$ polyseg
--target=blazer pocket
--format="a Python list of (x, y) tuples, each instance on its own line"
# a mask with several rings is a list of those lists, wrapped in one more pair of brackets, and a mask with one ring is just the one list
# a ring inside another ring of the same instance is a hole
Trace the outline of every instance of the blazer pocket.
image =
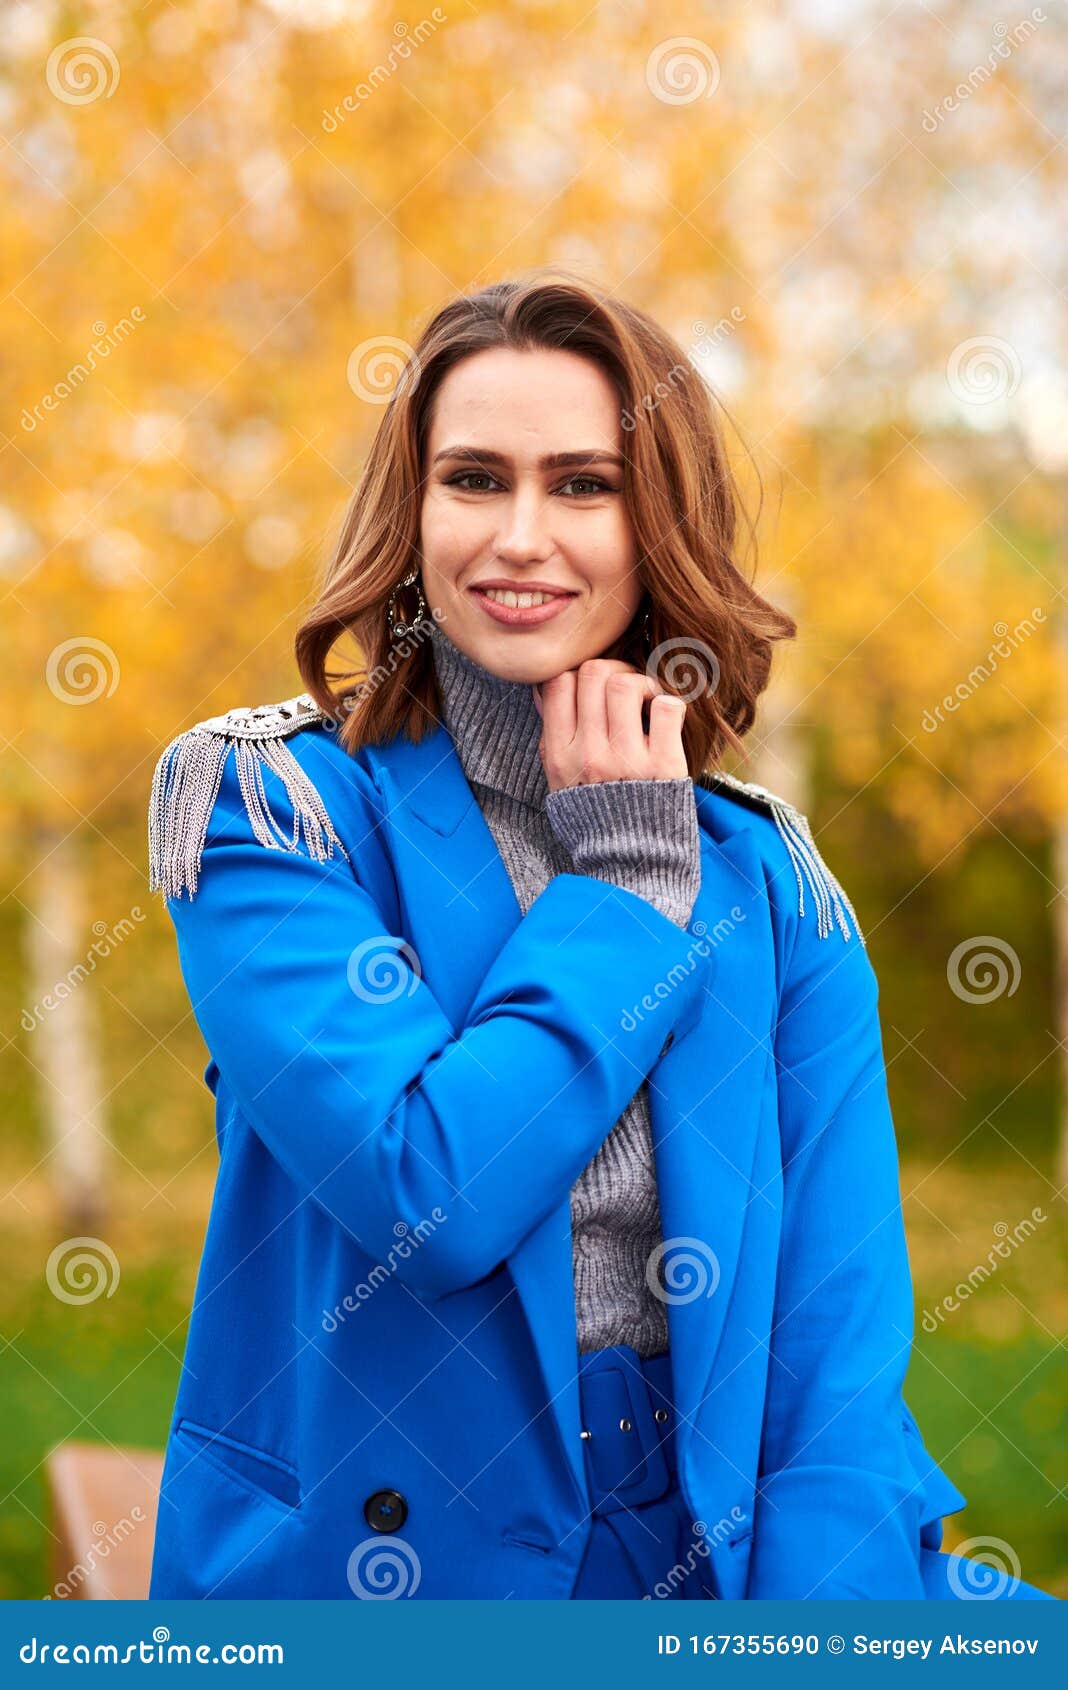
[(174, 1435), (196, 1451), (197, 1457), (219, 1470), (229, 1479), (287, 1509), (297, 1508), (301, 1502), (299, 1473), (291, 1464), (257, 1447), (184, 1417), (175, 1426)]

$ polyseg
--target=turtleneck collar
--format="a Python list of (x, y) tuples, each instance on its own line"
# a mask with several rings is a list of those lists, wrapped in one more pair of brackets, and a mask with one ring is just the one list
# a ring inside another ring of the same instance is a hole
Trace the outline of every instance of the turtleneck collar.
[(549, 789), (538, 749), (542, 725), (530, 685), (500, 678), (461, 650), (437, 622), (431, 622), (429, 636), (444, 722), (454, 742), (467, 779), (500, 791), (539, 809)]

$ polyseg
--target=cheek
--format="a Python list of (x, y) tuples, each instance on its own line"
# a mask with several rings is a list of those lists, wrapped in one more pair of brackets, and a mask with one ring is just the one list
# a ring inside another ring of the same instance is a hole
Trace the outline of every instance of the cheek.
[(460, 565), (486, 543), (486, 516), (477, 507), (455, 503), (438, 502), (430, 496), (424, 503), (421, 518), (421, 548), (425, 557), (436, 567), (443, 570)]
[(617, 592), (624, 588), (635, 572), (636, 546), (629, 518), (624, 510), (612, 509), (604, 512), (601, 520), (586, 527), (582, 534), (583, 565), (594, 590)]

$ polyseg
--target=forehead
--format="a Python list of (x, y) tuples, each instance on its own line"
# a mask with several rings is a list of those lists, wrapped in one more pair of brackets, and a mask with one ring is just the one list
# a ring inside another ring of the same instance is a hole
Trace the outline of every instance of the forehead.
[(590, 359), (562, 350), (496, 348), (470, 355), (448, 373), (437, 392), (428, 436), (431, 453), (447, 444), (484, 445), (520, 454), (602, 446), (618, 450), (621, 443), (621, 415), (617, 389), (603, 370)]

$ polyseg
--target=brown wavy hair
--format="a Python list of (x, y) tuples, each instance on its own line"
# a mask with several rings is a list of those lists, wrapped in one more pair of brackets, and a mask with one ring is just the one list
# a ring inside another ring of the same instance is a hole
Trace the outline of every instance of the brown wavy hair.
[[(410, 623), (417, 589), (400, 583), (418, 561), (425, 455), (434, 399), (442, 380), (462, 359), (492, 347), (563, 349), (587, 357), (609, 375), (619, 396), (625, 464), (623, 493), (635, 536), (644, 597), (621, 643), (620, 655), (688, 701), (682, 739), (691, 775), (713, 768), (728, 745), (740, 751), (770, 673), (772, 643), (796, 635), (796, 623), (758, 594), (736, 563), (736, 537), (745, 512), (727, 459), (717, 400), (678, 343), (647, 314), (563, 270), (539, 270), (455, 298), (438, 310), (421, 335), (384, 411), (318, 598), (296, 633), (296, 660), (307, 690), (338, 726), (340, 741), (351, 754), (364, 744), (383, 744), (402, 731), (417, 742), (442, 719), (426, 620), (405, 638), (393, 637), (387, 607), (396, 588), (394, 619)], [(362, 663), (354, 669), (328, 674), (327, 662), (338, 640), (354, 640)], [(648, 610), (648, 638), (641, 635)]]

